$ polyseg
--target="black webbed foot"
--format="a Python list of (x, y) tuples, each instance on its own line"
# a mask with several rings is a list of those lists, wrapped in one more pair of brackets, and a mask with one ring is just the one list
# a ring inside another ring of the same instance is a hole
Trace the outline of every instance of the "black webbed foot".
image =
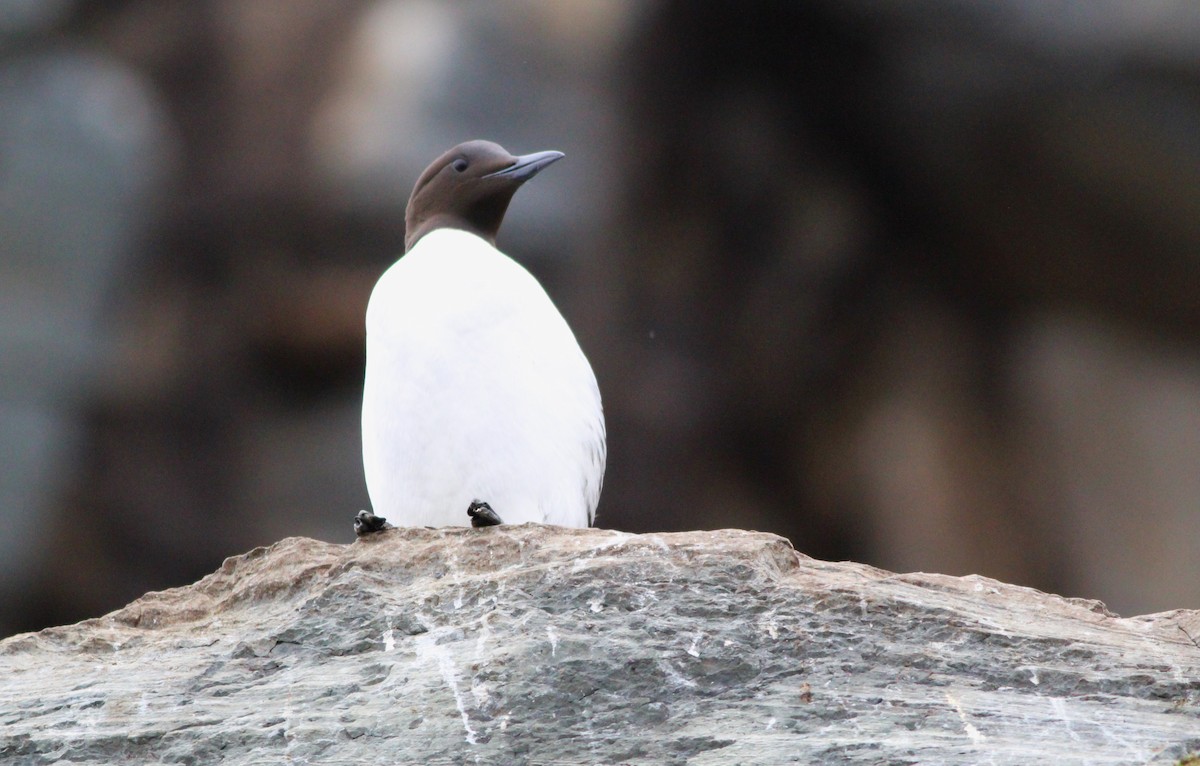
[(470, 518), (473, 527), (478, 528), (499, 525), (503, 523), (501, 519), (487, 502), (475, 500), (468, 507), (467, 513)]
[(387, 529), (394, 528), (393, 525), (388, 523), (384, 517), (377, 516), (366, 510), (361, 510), (355, 515), (354, 525), (354, 529), (356, 536), (360, 537)]

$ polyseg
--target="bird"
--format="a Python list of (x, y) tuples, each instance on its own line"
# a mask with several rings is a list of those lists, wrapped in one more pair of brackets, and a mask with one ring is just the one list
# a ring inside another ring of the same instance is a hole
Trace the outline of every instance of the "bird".
[(362, 463), (373, 512), (355, 517), (359, 535), (390, 526), (476, 526), (531, 522), (583, 528), (594, 524), (607, 459), (605, 419), (596, 377), (572, 330), (535, 276), (495, 246), (498, 232), (513, 195), (526, 182), (565, 155), (555, 150), (515, 156), (494, 142), (477, 140), (459, 144), (434, 160), (417, 179), (406, 209), (405, 253), (381, 275), (371, 294), (366, 313), (366, 360), (362, 413)]

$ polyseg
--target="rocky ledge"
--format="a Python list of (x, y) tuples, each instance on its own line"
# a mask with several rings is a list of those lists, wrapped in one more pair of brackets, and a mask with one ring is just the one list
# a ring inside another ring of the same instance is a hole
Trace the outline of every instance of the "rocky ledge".
[(1182, 763), (1200, 747), (1200, 612), (1174, 612), (1122, 620), (1097, 603), (1061, 598), (979, 577), (895, 574), (864, 566), (811, 560), (774, 535), (733, 530), (641, 535), (523, 525), (487, 529), (391, 530), (346, 546), (295, 537), (226, 561), (218, 571), (191, 586), (151, 594), (102, 618), (0, 642), (0, 763), (363, 764), (768, 764), (797, 763), (1080, 764)]

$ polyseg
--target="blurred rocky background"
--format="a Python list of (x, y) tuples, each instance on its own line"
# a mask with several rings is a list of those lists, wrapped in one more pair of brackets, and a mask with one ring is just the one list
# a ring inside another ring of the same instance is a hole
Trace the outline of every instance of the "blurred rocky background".
[(501, 239), (547, 285), (592, 359), (606, 403), (610, 459), (599, 525), (632, 531), (738, 527), (778, 532), (815, 557), (853, 559), (896, 570), (978, 573), (1069, 595), (1102, 599), (1123, 615), (1200, 605), (1200, 88), (1200, 7), (1186, 1), (1120, 2), (815, 0), (811, 2), (301, 0), (0, 0), (0, 635), (100, 614), (151, 590), (191, 582), (230, 556), (293, 534), (349, 542), (353, 512), (367, 506), (358, 439), (364, 308), (374, 280), (403, 248), (403, 208), (415, 177), (432, 157), (460, 140), (486, 136), (517, 152), (560, 148), (569, 158), (520, 193)]

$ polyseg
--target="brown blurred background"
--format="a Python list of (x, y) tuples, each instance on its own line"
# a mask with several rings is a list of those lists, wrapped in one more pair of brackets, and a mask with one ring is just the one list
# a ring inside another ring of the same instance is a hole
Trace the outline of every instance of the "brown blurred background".
[(1124, 615), (1200, 604), (1200, 6), (1191, 3), (815, 0), (808, 2), (320, 0), (0, 0), (0, 635), (98, 615), (146, 592), (196, 580), (231, 555), (296, 534), (349, 543), (353, 512), (367, 506), (358, 438), (365, 302), (375, 279), (403, 248), (403, 208), (416, 175), (437, 153), (466, 138), (492, 138), (516, 153), (559, 148), (569, 157), (518, 195), (500, 242), (540, 277), (575, 329), (597, 372), (607, 411), (610, 459), (599, 525), (631, 531), (740, 527), (780, 532), (811, 556), (864, 561), (891, 569), (983, 574), (1069, 595), (1099, 598)]

